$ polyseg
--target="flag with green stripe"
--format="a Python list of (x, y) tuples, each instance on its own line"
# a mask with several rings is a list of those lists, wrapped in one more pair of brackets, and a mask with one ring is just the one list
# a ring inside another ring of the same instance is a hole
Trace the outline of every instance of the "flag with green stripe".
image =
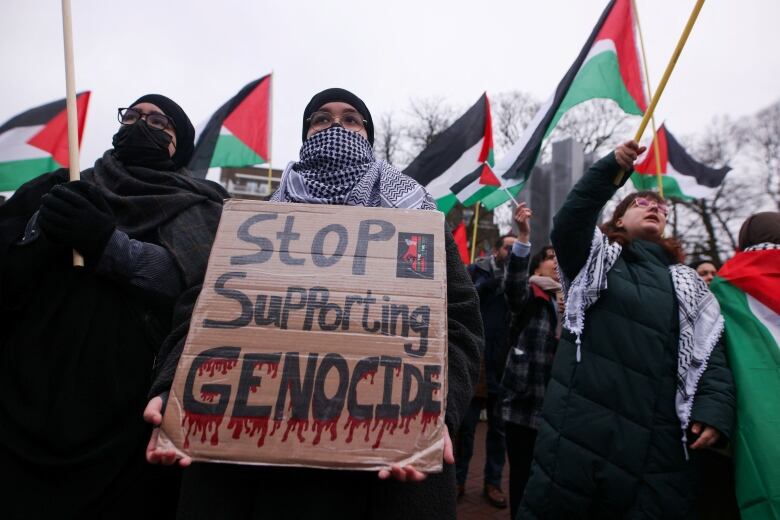
[(244, 86), (238, 93), (219, 108), (211, 117), (198, 139), (189, 168), (195, 176), (204, 178), (209, 167), (243, 167), (267, 163), (270, 159), (270, 130), (271, 126), (270, 115), (271, 111), (270, 102), (271, 75), (267, 75)]
[(737, 420), (736, 431), (731, 440), (734, 456), (736, 492), (742, 520), (780, 518), (780, 409), (780, 249), (773, 249), (739, 252), (721, 268), (710, 286), (718, 300), (724, 317), (729, 361), (737, 389)]
[(580, 103), (591, 99), (602, 98), (614, 100), (625, 113), (642, 115), (647, 105), (634, 33), (634, 16), (631, 0), (611, 0), (604, 11), (578, 56), (552, 95), (540, 108), (520, 138), (496, 164), (494, 170), (504, 184), (505, 190), (499, 190), (481, 201), (490, 210), (510, 199), (508, 192), (514, 196), (522, 190), (538, 158), (543, 142), (566, 112)]
[[(24, 183), (40, 175), (69, 165), (66, 99), (61, 99), (26, 111), (12, 118), (0, 126), (0, 191), (10, 191), (15, 190)], [(77, 95), (78, 141), (81, 143), (90, 95), (88, 90)]]
[(664, 196), (680, 198), (686, 200), (697, 199), (707, 197), (716, 191), (731, 168), (727, 166), (720, 168), (712, 168), (694, 160), (668, 130), (665, 125), (661, 125), (656, 132), (656, 136), (644, 159), (638, 162), (631, 177), (633, 183), (637, 190), (648, 190), (657, 188), (657, 178), (656, 174), (659, 170), (653, 146), (657, 146), (660, 163), (660, 171)]
[(480, 99), (418, 155), (403, 172), (416, 180), (428, 190), (434, 198), (440, 211), (448, 213), (459, 200), (465, 204), (474, 204), (487, 194), (497, 189), (500, 183), (489, 168), (485, 171), (483, 166), (492, 164), (493, 158), (492, 126), (489, 101), (485, 92)]

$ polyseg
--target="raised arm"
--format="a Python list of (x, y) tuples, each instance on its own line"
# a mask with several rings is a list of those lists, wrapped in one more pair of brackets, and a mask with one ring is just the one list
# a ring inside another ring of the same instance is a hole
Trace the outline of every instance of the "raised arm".
[(604, 205), (620, 187), (614, 185), (614, 179), (618, 172), (622, 170), (630, 172), (624, 177), (621, 187), (627, 181), (635, 159), (646, 149), (633, 141), (628, 141), (592, 165), (569, 193), (563, 205), (554, 216), (551, 238), (559, 265), (566, 277), (572, 280), (577, 274), (587, 260), (594, 231), (598, 221), (599, 214)]

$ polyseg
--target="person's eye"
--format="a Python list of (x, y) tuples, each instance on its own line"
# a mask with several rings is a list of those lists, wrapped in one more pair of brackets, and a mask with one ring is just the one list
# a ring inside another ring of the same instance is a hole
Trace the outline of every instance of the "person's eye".
[(128, 109), (122, 115), (122, 122), (125, 123), (133, 123), (137, 121), (139, 117), (139, 116), (138, 112), (134, 110)]
[(326, 114), (317, 114), (312, 117), (312, 124), (317, 125), (321, 125), (330, 123), (332, 119), (330, 115)]
[(147, 118), (147, 123), (154, 128), (161, 129), (166, 128), (168, 122), (166, 117), (156, 114), (150, 114)]
[(356, 115), (347, 114), (342, 117), (343, 120), (345, 124), (352, 125), (359, 125), (361, 121), (360, 120)]

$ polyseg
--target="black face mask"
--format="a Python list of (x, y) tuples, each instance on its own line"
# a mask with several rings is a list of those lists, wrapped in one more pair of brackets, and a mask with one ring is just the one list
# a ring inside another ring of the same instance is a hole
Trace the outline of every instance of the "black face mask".
[(169, 153), (169, 145), (172, 141), (172, 136), (162, 130), (150, 128), (143, 119), (131, 125), (122, 126), (114, 136), (112, 141), (115, 153), (120, 162), (128, 166), (139, 166), (157, 170), (173, 170), (174, 163)]

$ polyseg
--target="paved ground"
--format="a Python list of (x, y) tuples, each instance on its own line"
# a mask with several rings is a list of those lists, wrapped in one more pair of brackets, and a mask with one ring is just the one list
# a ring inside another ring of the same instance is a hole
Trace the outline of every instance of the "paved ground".
[[(469, 472), (466, 484), (466, 495), (458, 501), (457, 520), (510, 520), (509, 508), (503, 509), (498, 509), (489, 504), (482, 496), (483, 488), (483, 472), (485, 457), (485, 438), (487, 427), (486, 422), (480, 421), (476, 427), (474, 453), (469, 466)], [(505, 465), (502, 475), (502, 488), (506, 494), (508, 490), (508, 464)]]

